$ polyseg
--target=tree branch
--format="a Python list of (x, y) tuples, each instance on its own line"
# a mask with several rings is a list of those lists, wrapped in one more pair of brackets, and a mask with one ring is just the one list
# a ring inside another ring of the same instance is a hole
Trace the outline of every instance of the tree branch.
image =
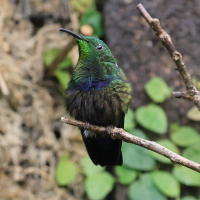
[(124, 141), (125, 142), (134, 144), (142, 147), (160, 154), (170, 159), (173, 164), (179, 164), (189, 168), (198, 172), (200, 172), (200, 164), (194, 162), (183, 157), (179, 155), (160, 145), (153, 141), (150, 141), (140, 138), (129, 133), (120, 128), (114, 127), (115, 128), (105, 127), (101, 127), (93, 125), (79, 121), (64, 117), (61, 117), (61, 122), (72, 125), (77, 126), (80, 128), (84, 129), (88, 129), (99, 133), (100, 134), (105, 134), (103, 135), (110, 134), (113, 140), (114, 139), (120, 139)]
[(182, 59), (182, 55), (176, 50), (174, 45), (171, 40), (171, 38), (162, 28), (158, 19), (155, 18), (153, 19), (146, 10), (143, 6), (142, 4), (138, 4), (137, 8), (153, 30), (156, 36), (158, 37), (162, 44), (168, 51), (171, 57), (175, 63), (177, 67), (176, 71), (177, 70), (178, 70), (182, 77), (186, 87), (186, 92), (173, 92), (173, 95), (177, 98), (182, 98), (190, 100), (195, 104), (199, 111), (200, 111), (200, 93), (196, 88), (192, 80), (191, 76), (187, 71), (186, 67)]

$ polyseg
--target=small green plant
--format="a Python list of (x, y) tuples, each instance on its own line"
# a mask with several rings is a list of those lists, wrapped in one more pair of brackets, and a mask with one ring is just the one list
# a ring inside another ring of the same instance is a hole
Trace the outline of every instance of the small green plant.
[(165, 100), (171, 96), (172, 92), (172, 88), (169, 88), (167, 84), (162, 78), (158, 77), (155, 77), (150, 80), (150, 81), (145, 84), (145, 89), (147, 93), (152, 100), (157, 103), (161, 103), (165, 101)]
[(78, 172), (78, 169), (75, 163), (69, 160), (69, 156), (68, 153), (65, 153), (61, 158), (58, 163), (56, 169), (56, 180), (59, 186), (65, 186), (73, 182)]
[(81, 18), (81, 22), (80, 20), (81, 26), (84, 25), (90, 25), (92, 27), (93, 31), (93, 36), (95, 36), (101, 38), (103, 35), (104, 34), (102, 24), (102, 14), (97, 11), (96, 8), (95, 1), (93, 0), (92, 2), (92, 6), (85, 11)]
[(194, 121), (200, 121), (200, 113), (196, 106), (193, 106), (187, 113), (187, 118)]
[[(70, 74), (67, 70), (71, 65), (72, 67), (72, 62), (70, 58), (66, 56), (63, 61), (59, 63), (54, 73), (56, 78), (57, 78), (59, 82), (63, 88), (67, 88), (66, 87), (70, 79)], [(43, 59), (45, 67), (48, 67), (54, 60), (57, 57), (61, 50), (59, 49), (54, 48), (52, 49), (47, 49), (44, 54)]]
[(87, 196), (92, 200), (99, 200), (104, 199), (107, 194), (113, 189), (114, 183), (114, 179), (112, 175), (110, 173), (106, 172), (104, 167), (94, 165), (89, 157), (89, 155), (81, 160), (81, 164), (83, 169), (83, 173), (84, 173), (86, 177), (84, 185)]
[(154, 104), (149, 104), (151, 105), (143, 106), (139, 107), (136, 111), (136, 119), (139, 124), (146, 129), (159, 134), (164, 134), (166, 133), (168, 124), (166, 115), (163, 109), (159, 106)]

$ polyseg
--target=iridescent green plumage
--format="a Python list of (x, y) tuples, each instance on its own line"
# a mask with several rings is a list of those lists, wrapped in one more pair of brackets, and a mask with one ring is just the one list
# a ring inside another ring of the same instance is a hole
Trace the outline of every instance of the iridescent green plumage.
[[(131, 96), (130, 94), (132, 89), (122, 69), (118, 68), (117, 62), (106, 44), (102, 41), (95, 37), (90, 37), (79, 35), (65, 29), (61, 30), (67, 32), (75, 37), (79, 47), (79, 59), (73, 73), (65, 94), (66, 102), (66, 106), (71, 116), (75, 117), (75, 119), (101, 126), (116, 126), (120, 128), (124, 128), (124, 116), (127, 111)], [(99, 164), (103, 166), (108, 165), (122, 165), (121, 145), (122, 141), (120, 140), (112, 140), (109, 135), (104, 137), (87, 130), (81, 130), (84, 141), (88, 152), (95, 165)]]

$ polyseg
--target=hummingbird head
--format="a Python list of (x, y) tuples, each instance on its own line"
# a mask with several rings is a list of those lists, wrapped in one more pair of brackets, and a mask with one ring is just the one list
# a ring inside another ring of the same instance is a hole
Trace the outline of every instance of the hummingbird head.
[(82, 82), (85, 80), (96, 80), (96, 78), (103, 81), (108, 79), (110, 76), (110, 78), (116, 74), (117, 62), (108, 47), (103, 41), (96, 37), (86, 36), (81, 35), (73, 32), (73, 31), (62, 28), (60, 28), (59, 31), (62, 31), (67, 33), (73, 36), (75, 39), (79, 47), (79, 59), (77, 64), (72, 75), (72, 77), (73, 81), (78, 82)]
[(117, 64), (117, 62), (111, 52), (107, 45), (101, 40), (99, 38), (95, 37), (79, 35), (79, 34), (73, 32), (73, 31), (62, 28), (60, 28), (59, 31), (62, 31), (67, 33), (73, 36), (77, 42), (77, 43), (79, 47), (79, 61), (81, 62), (86, 61), (84, 62), (88, 61), (98, 62), (99, 64), (105, 62), (109, 62), (115, 64)]

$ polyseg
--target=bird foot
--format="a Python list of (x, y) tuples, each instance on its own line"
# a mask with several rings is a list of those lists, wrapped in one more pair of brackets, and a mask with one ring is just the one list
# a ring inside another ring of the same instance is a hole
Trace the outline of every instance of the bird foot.
[(107, 134), (110, 135), (111, 135), (112, 129), (114, 129), (115, 126), (111, 125), (106, 127), (107, 131)]
[(90, 130), (90, 123), (89, 122), (85, 122), (85, 129)]

